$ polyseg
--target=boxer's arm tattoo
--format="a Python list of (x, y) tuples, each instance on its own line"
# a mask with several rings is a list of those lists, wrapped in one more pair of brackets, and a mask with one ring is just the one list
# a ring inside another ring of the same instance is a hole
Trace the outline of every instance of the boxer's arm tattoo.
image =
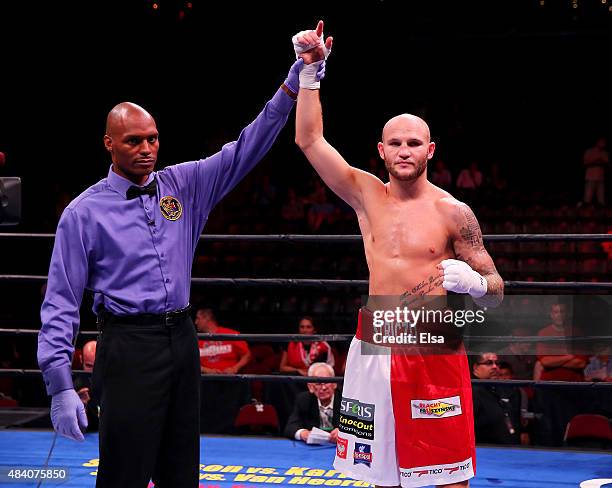
[(428, 278), (422, 281), (410, 289), (401, 294), (400, 299), (400, 304), (403, 306), (409, 306), (413, 303), (418, 301), (419, 297), (427, 295), (434, 290), (439, 290), (442, 286), (444, 277), (439, 275), (430, 275)]
[(422, 281), (409, 290), (408, 290), (401, 296), (416, 295), (424, 295), (441, 286), (443, 281), (443, 277), (436, 275), (431, 275), (426, 279)]
[(459, 232), (463, 240), (474, 248), (478, 248), (483, 246), (483, 240), (481, 231), (477, 220), (474, 214), (467, 205), (463, 205), (460, 209), (462, 217), (462, 221), (459, 224)]
[(482, 306), (497, 306), (503, 300), (504, 287), (504, 283), (496, 268), (492, 259), (486, 250), (483, 243), (482, 233), (477, 219), (470, 207), (462, 203), (457, 203), (457, 211), (454, 216), (456, 231), (452, 233), (453, 242), (452, 243), (457, 259), (464, 261), (473, 269), (481, 274), (487, 281), (487, 294), (479, 299), (475, 299), (476, 303)]

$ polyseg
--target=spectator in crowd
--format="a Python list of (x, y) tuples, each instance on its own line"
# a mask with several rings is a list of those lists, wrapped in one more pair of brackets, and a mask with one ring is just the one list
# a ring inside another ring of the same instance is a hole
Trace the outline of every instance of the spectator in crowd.
[[(612, 382), (612, 361), (610, 357), (610, 346), (605, 344), (600, 344), (594, 347), (594, 354), (590, 356), (584, 371), (585, 380), (595, 382)], [(589, 389), (584, 395), (584, 402), (588, 407), (589, 413), (597, 413), (608, 417), (612, 417), (612, 396), (608, 393), (606, 388)]]
[(498, 365), (498, 379), (506, 380), (510, 380), (513, 379), (513, 369), (511, 364), (505, 361), (500, 361)]
[[(330, 345), (325, 341), (293, 341), (288, 344), (287, 349), (283, 351), (280, 364), (280, 371), (284, 373), (298, 373), (304, 376), (308, 375), (308, 369), (310, 365), (316, 362), (325, 362), (334, 368), (334, 357)], [(312, 335), (316, 334), (313, 318), (309, 316), (303, 316), (299, 322), (299, 333), (305, 335)]]
[[(249, 362), (251, 357), (248, 345), (245, 341), (217, 341), (199, 340), (200, 358), (201, 369), (202, 373), (223, 374), (236, 374)], [(195, 324), (199, 333), (224, 334), (240, 334), (237, 330), (219, 326), (212, 309), (206, 308), (199, 308), (196, 314)]]
[[(285, 427), (285, 435), (290, 438), (307, 442), (312, 429), (315, 427), (330, 432), (329, 442), (335, 443), (337, 439), (341, 395), (336, 393), (337, 383), (308, 383), (308, 391), (299, 393), (295, 399), (294, 408)], [(334, 370), (328, 363), (318, 362), (312, 364), (308, 370), (308, 377), (334, 377)]]
[[(511, 365), (514, 379), (533, 379), (534, 369), (536, 360), (534, 347), (530, 343), (524, 342), (511, 342), (509, 345), (498, 351), (498, 355), (502, 361), (509, 363)], [(516, 327), (511, 330), (511, 337), (526, 337), (531, 335), (528, 329), (524, 327)]]
[[(78, 395), (84, 406), (88, 421), (87, 431), (97, 431), (99, 426), (99, 400), (92, 390), (91, 380), (91, 376), (75, 375), (73, 379), (74, 388)], [(83, 370), (90, 373), (93, 371), (96, 353), (96, 340), (86, 342), (83, 347), (82, 354)]]
[(508, 182), (502, 166), (499, 162), (495, 161), (490, 164), (488, 173), (483, 184), (484, 191), (483, 200), (489, 206), (498, 206), (503, 204), (508, 201), (513, 201), (513, 199), (508, 193)]
[(540, 381), (544, 368), (539, 360), (536, 360), (533, 370), (533, 380), (538, 381)]
[[(304, 340), (290, 342), (282, 353), (279, 368), (280, 374), (298, 375), (307, 376), (310, 365), (317, 362), (325, 362), (333, 368), (335, 364), (334, 357), (331, 347), (326, 341), (314, 341)], [(292, 382), (279, 383), (273, 382), (268, 384), (265, 392), (267, 403), (273, 404), (277, 410), (281, 425), (285, 425), (293, 408), (296, 396), (300, 393), (306, 391), (304, 383)], [(313, 335), (317, 333), (312, 316), (302, 316), (299, 321), (299, 333), (306, 336)]]
[(259, 180), (255, 186), (253, 193), (253, 202), (257, 207), (264, 208), (271, 207), (276, 203), (277, 195), (277, 190), (273, 183), (271, 182), (269, 174), (264, 173), (257, 179)]
[(315, 180), (315, 189), (308, 199), (310, 203), (307, 218), (308, 227), (310, 231), (314, 233), (329, 230), (330, 226), (333, 226), (338, 208), (333, 203), (329, 202), (327, 188), (322, 184), (320, 180)]
[[(537, 346), (537, 356), (543, 367), (541, 376), (541, 380), (571, 381), (584, 381), (583, 371), (586, 365), (586, 357), (572, 354), (571, 349), (564, 343), (558, 343), (554, 342), (548, 344), (540, 342)], [(562, 303), (555, 303), (551, 305), (550, 314), (551, 323), (539, 331), (538, 336), (543, 337), (566, 337), (569, 341), (573, 335), (579, 336), (581, 332), (576, 329), (572, 331), (567, 319), (567, 306)]]
[[(530, 420), (533, 416), (533, 413), (529, 411), (530, 407), (530, 400), (533, 396), (533, 389), (529, 387), (516, 387), (517, 390), (520, 396), (520, 410), (521, 432), (520, 437), (522, 445), (528, 445), (530, 442), (530, 436), (527, 429), (531, 427)], [(499, 366), (499, 374), (498, 379), (505, 380), (510, 380), (517, 379), (514, 374), (512, 364), (504, 361), (500, 361)]]
[(596, 348), (596, 354), (590, 356), (584, 371), (585, 380), (590, 381), (605, 381), (612, 382), (612, 361), (610, 358), (610, 347), (605, 345), (601, 345)]
[[(574, 354), (568, 344), (572, 336), (578, 336), (582, 333), (571, 324), (568, 318), (567, 304), (563, 303), (553, 303), (550, 307), (550, 317), (551, 323), (539, 331), (538, 336), (543, 337), (566, 337), (568, 341), (547, 343), (539, 342), (536, 348), (538, 360), (542, 366), (540, 381), (584, 381), (583, 371), (586, 365), (586, 357)], [(536, 444), (550, 446), (561, 446), (563, 442), (563, 435), (568, 421), (582, 409), (584, 403), (581, 394), (568, 388), (562, 390), (539, 388), (535, 390), (534, 403), (534, 409), (539, 419), (535, 426)]]
[(607, 150), (607, 141), (605, 137), (600, 137), (593, 146), (586, 150), (583, 157), (583, 163), (585, 167), (585, 179), (584, 202), (588, 204), (592, 202), (594, 194), (599, 205), (605, 206), (605, 171), (609, 164), (609, 153)]
[(477, 189), (482, 185), (483, 181), (483, 176), (476, 162), (472, 162), (469, 167), (464, 169), (459, 173), (456, 183), (456, 187), (461, 190), (468, 190), (473, 191)]
[(445, 163), (442, 159), (438, 159), (434, 164), (434, 168), (430, 176), (430, 180), (433, 184), (438, 186), (446, 190), (450, 189), (452, 185), (452, 176)]
[(484, 180), (483, 175), (476, 162), (472, 162), (467, 169), (466, 167), (460, 171), (455, 184), (456, 188), (457, 196), (465, 202), (474, 206), (478, 206), (483, 193), (482, 191)]
[(287, 198), (282, 205), (281, 212), (282, 219), (287, 231), (291, 232), (300, 230), (305, 220), (306, 213), (303, 199), (299, 197), (295, 189), (290, 187), (287, 191)]
[(507, 180), (504, 174), (501, 164), (498, 162), (492, 162), (490, 166), (490, 173), (487, 179), (486, 184), (493, 193), (494, 194), (497, 192), (505, 192), (507, 185)]
[[(201, 384), (201, 431), (209, 433), (226, 434), (234, 433), (234, 421), (241, 406), (249, 402), (249, 386), (243, 382), (218, 382), (204, 379)], [(237, 374), (250, 360), (251, 356), (247, 342), (242, 341), (233, 341), (227, 340), (215, 341), (199, 339), (201, 372), (205, 374)], [(199, 333), (228, 334), (239, 334), (236, 330), (220, 326), (213, 311), (208, 308), (199, 308), (194, 321)]]
[[(521, 398), (518, 390), (509, 387), (475, 384), (473, 388), (473, 399), (476, 442), (481, 443), (504, 444), (520, 444), (522, 427), (521, 420)], [(482, 352), (476, 356), (476, 359), (472, 366), (472, 374), (475, 379), (491, 380), (500, 379), (500, 362), (496, 354), (491, 352)]]

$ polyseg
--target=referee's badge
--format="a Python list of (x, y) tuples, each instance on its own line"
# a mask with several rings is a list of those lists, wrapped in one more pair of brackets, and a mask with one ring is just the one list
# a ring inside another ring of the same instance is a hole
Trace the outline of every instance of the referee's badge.
[(178, 199), (172, 196), (166, 196), (160, 199), (159, 204), (162, 216), (168, 220), (173, 221), (177, 220), (181, 217), (182, 213), (182, 206)]

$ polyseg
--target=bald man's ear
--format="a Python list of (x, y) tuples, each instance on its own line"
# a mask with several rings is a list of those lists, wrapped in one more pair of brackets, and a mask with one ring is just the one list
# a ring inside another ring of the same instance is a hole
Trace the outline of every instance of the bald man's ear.
[(108, 152), (112, 152), (112, 139), (110, 136), (106, 135), (105, 134), (103, 140), (105, 148)]
[(384, 156), (384, 147), (382, 142), (378, 142), (377, 147), (380, 158), (383, 160), (385, 159)]
[(433, 157), (435, 149), (435, 144), (434, 142), (430, 142), (429, 144), (429, 148), (427, 158), (429, 161)]

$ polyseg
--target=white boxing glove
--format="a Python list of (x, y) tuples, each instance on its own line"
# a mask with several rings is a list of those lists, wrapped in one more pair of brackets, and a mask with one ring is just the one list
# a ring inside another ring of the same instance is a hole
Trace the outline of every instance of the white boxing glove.
[[(325, 60), (321, 60), (312, 63), (302, 65), (299, 78), (300, 82), (299, 84), (300, 88), (313, 89), (320, 89), (320, 83), (318, 75), (321, 65)], [(319, 37), (319, 44), (302, 44), (297, 41), (298, 37), (302, 37), (305, 33), (311, 31), (301, 31), (293, 36), (292, 40), (296, 57), (299, 58), (299, 55), (318, 46), (322, 46), (325, 59), (326, 60), (331, 52), (325, 45), (323, 32), (320, 37)]]
[(445, 259), (440, 264), (444, 271), (444, 275), (443, 288), (448, 291), (452, 291), (458, 293), (468, 293), (474, 298), (479, 298), (485, 295), (488, 287), (486, 279), (463, 261), (452, 259)]

